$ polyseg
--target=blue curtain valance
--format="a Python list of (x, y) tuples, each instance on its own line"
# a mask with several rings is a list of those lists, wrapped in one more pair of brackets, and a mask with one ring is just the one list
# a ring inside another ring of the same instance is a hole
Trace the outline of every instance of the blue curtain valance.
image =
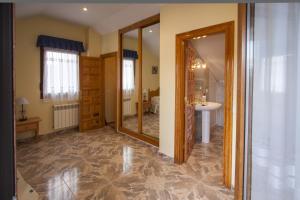
[(37, 41), (37, 46), (40, 47), (47, 47), (61, 49), (66, 50), (70, 50), (80, 52), (84, 52), (84, 47), (82, 42), (78, 41), (71, 40), (60, 38), (49, 36), (43, 35), (39, 35)]
[(138, 58), (138, 56), (137, 52), (132, 50), (124, 49), (123, 52), (123, 57), (127, 58), (131, 58), (136, 59)]

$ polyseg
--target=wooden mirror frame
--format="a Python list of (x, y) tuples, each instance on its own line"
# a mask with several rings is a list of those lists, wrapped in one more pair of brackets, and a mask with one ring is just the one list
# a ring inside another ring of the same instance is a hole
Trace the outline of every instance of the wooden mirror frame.
[(117, 92), (118, 90), (117, 99), (118, 102), (117, 107), (117, 131), (123, 133), (158, 147), (159, 145), (159, 139), (151, 136), (145, 135), (142, 131), (142, 114), (143, 110), (142, 103), (138, 103), (138, 130), (139, 131), (135, 132), (124, 127), (123, 126), (123, 122), (122, 118), (123, 114), (122, 91), (122, 64), (123, 56), (122, 52), (123, 46), (123, 40), (122, 36), (126, 33), (133, 30), (138, 29), (138, 56), (139, 54), (138, 63), (138, 82), (137, 86), (138, 94), (138, 102), (142, 102), (142, 69), (141, 71), (142, 65), (142, 29), (155, 24), (160, 23), (160, 16), (161, 15), (157, 14), (128, 26), (123, 28), (119, 30), (118, 37), (118, 72), (117, 70), (118, 75), (117, 80), (118, 78), (118, 83)]

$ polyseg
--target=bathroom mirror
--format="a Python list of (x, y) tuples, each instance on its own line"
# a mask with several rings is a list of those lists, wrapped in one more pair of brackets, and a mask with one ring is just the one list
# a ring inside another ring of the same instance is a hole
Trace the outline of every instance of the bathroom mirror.
[(131, 31), (127, 32), (122, 35), (122, 94), (122, 123), (123, 127), (134, 132), (138, 133), (138, 106), (136, 105), (138, 101), (138, 78), (137, 80), (138, 74), (139, 65), (138, 58), (139, 60), (138, 49), (138, 29), (136, 29)]
[(157, 138), (159, 137), (159, 100), (160, 96), (159, 89), (159, 59), (160, 53), (159, 49), (160, 45), (160, 24), (158, 23), (153, 25), (146, 27), (142, 29), (142, 91), (142, 111), (142, 133), (149, 136)]

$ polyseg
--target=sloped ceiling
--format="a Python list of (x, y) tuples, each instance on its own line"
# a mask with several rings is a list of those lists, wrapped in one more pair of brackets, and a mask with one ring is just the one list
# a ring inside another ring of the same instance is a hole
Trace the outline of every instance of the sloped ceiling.
[[(160, 13), (160, 4), (112, 4), (70, 3), (16, 3), (16, 18), (38, 15), (44, 15), (87, 26), (94, 28), (98, 33), (103, 34), (109, 33), (117, 30), (138, 21), (156, 14)], [(81, 8), (85, 7), (89, 10), (85, 12)]]
[[(143, 45), (146, 45), (148, 49), (152, 52), (152, 54), (159, 58), (160, 52), (160, 23), (150, 26), (143, 29), (142, 37), (143, 39)], [(132, 31), (127, 34), (130, 37), (132, 37), (137, 39), (138, 35), (138, 31)], [(150, 31), (151, 29), (151, 33)]]
[(197, 51), (202, 59), (207, 63), (207, 67), (217, 80), (224, 80), (224, 76), (225, 56), (225, 35), (226, 34), (222, 33), (220, 34), (210, 35), (210, 36), (199, 38), (201, 39), (192, 39), (191, 43), (192, 43), (193, 46)]

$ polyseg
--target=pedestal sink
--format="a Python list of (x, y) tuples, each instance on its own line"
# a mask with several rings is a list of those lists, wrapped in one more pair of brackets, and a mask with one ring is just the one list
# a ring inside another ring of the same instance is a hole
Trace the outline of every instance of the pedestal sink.
[(202, 142), (205, 143), (209, 143), (210, 139), (210, 112), (218, 109), (222, 106), (221, 105), (220, 103), (212, 102), (206, 102), (206, 104), (204, 105), (200, 104), (196, 104), (195, 106), (195, 110), (198, 111), (202, 111)]

